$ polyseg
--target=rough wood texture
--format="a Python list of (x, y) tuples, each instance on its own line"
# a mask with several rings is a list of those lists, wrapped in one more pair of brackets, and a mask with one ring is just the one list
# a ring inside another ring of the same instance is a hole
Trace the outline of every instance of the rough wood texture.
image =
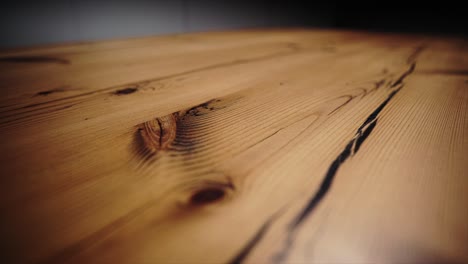
[(468, 262), (468, 75), (468, 41), (460, 39), (306, 30), (285, 31), (277, 30), (182, 35), (0, 51), (0, 120), (1, 212), (2, 260), (13, 263), (309, 263), (363, 262), (367, 263)]

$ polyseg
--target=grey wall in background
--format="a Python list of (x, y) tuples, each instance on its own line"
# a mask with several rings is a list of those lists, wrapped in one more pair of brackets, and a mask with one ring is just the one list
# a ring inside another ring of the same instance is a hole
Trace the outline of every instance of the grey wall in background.
[(253, 0), (249, 1), (197, 0), (89, 0), (47, 0), (43, 1), (21, 0), (7, 0), (2, 3), (2, 14), (0, 18), (0, 48), (32, 45), (96, 40), (176, 33), (257, 27), (302, 26), (328, 27), (333, 25), (332, 6), (325, 3), (315, 4), (291, 4), (287, 1), (269, 1)]
[(84, 41), (202, 31), (262, 27), (283, 27), (294, 26), (305, 27), (348, 28), (365, 30), (433, 34), (452, 34), (468, 37), (468, 18), (461, 0), (457, 5), (449, 1), (419, 4), (408, 1), (393, 1), (390, 5), (381, 2), (320, 0), (297, 1), (291, 0), (41, 0), (3, 0), (0, 6), (0, 48), (56, 43)]

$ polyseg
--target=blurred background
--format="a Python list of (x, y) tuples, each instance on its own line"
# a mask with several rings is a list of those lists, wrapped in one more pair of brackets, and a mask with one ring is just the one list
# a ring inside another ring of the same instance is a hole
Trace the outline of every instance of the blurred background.
[(445, 2), (426, 1), (422, 3), (391, 1), (376, 1), (368, 3), (352, 1), (299, 1), (278, 1), (252, 0), (248, 1), (198, 0), (48, 0), (41, 1), (24, 0), (4, 0), (1, 5), (0, 26), (0, 48), (27, 46), (45, 44), (100, 40), (131, 37), (204, 31), (274, 27), (300, 27), (350, 29), (393, 32), (467, 36), (467, 16), (463, 1)]

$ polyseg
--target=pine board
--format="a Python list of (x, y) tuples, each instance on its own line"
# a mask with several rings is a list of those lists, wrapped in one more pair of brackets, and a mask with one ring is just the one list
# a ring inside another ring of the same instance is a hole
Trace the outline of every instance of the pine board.
[(322, 30), (252, 30), (246, 31), (200, 33), (4, 50), (0, 52), (0, 170), (2, 257), (8, 263), (361, 263), (468, 262), (468, 43), (466, 39)]

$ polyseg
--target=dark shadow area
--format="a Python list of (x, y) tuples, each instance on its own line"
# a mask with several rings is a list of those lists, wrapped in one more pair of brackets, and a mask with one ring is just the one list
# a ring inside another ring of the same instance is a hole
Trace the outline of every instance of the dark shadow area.
[(426, 34), (467, 36), (468, 31), (467, 27), (468, 23), (468, 18), (466, 4), (461, 1), (456, 2), (446, 1), (370, 1), (367, 3), (352, 1), (345, 1), (336, 5), (334, 14), (335, 20), (334, 27), (339, 28), (350, 29), (367, 30), (381, 32), (412, 33)]

